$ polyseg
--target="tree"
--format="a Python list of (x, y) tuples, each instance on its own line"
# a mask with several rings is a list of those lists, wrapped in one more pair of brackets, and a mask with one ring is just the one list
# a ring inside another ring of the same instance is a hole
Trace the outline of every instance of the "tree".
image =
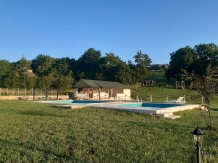
[(102, 74), (102, 80), (112, 81), (116, 81), (120, 82), (124, 84), (131, 84), (132, 82), (131, 77), (132, 73), (130, 67), (124, 62), (120, 59), (120, 57), (114, 55), (114, 53), (106, 53), (106, 56), (102, 58), (102, 61), (100, 66)]
[(213, 116), (211, 113), (211, 103), (213, 99), (213, 97), (217, 92), (218, 81), (217, 77), (218, 73), (217, 74), (218, 66), (211, 66), (213, 62), (214, 61), (212, 60), (217, 58), (212, 58), (214, 59), (211, 59), (207, 67), (206, 71), (203, 75), (192, 73), (188, 73), (185, 70), (183, 75), (184, 75), (192, 80), (195, 85), (196, 88), (197, 86), (198, 92), (197, 94), (192, 96), (192, 97), (190, 98), (195, 99), (203, 97), (204, 101), (203, 107), (207, 110), (208, 116), (204, 117), (206, 123), (206, 127), (210, 130), (211, 130), (214, 128), (212, 123), (213, 117)]
[(3, 86), (9, 88), (16, 88), (18, 85), (18, 79), (19, 79), (17, 75), (16, 71), (12, 70), (12, 72), (11, 70), (3, 80)]
[(72, 88), (73, 82), (74, 81), (72, 77), (72, 74), (69, 74), (65, 76), (66, 75), (61, 75), (61, 74), (57, 76), (56, 77), (54, 80), (52, 84), (53, 86), (57, 91), (57, 100), (58, 98), (60, 89), (61, 90), (67, 90)]
[(114, 55), (114, 53), (106, 53), (106, 55), (107, 56), (103, 57), (103, 61), (101, 67), (102, 65), (103, 73), (103, 79), (109, 81), (115, 81), (116, 79), (115, 75), (116, 75), (119, 69), (119, 67), (122, 63), (122, 61), (119, 57)]
[[(187, 46), (183, 48), (178, 49), (177, 51), (170, 54), (171, 58), (170, 59), (169, 67), (166, 71), (166, 75), (168, 78), (173, 77), (179, 77), (183, 70), (185, 70), (189, 73), (195, 72), (195, 74), (201, 75), (205, 75), (207, 70), (208, 65), (212, 58), (214, 58), (217, 54), (218, 56), (218, 47), (213, 43), (209, 43), (211, 44), (203, 44), (195, 45), (193, 49), (191, 47)], [(216, 65), (216, 60), (213, 60), (214, 63), (211, 63), (211, 66)]]
[(169, 67), (166, 71), (166, 75), (168, 78), (173, 77), (179, 77), (182, 72), (182, 70), (185, 70), (190, 73), (192, 72), (194, 68), (194, 64), (197, 58), (197, 56), (193, 49), (191, 47), (187, 46), (186, 47), (178, 49), (178, 50), (170, 54), (171, 58), (170, 57)]
[(133, 57), (135, 60), (136, 66), (146, 67), (150, 66), (151, 62), (151, 60), (147, 54), (142, 54), (141, 50), (139, 51), (138, 51), (136, 55)]
[(56, 89), (57, 91), (57, 100), (58, 98), (60, 89), (61, 90), (66, 90), (72, 87), (73, 83), (73, 74), (71, 69), (70, 68), (70, 59), (68, 58), (62, 58), (60, 59), (55, 59), (55, 61), (53, 65), (52, 66), (52, 72), (51, 70), (49, 77), (50, 75), (52, 83), (51, 87)]
[[(142, 81), (146, 79), (149, 75), (148, 68), (150, 66), (151, 62), (151, 60), (147, 54), (142, 54), (141, 50), (140, 52), (139, 50), (136, 55), (133, 57), (135, 60), (135, 64), (136, 65), (132, 66), (132, 80), (135, 85), (139, 84), (137, 83), (142, 83)], [(130, 62), (129, 64), (131, 64)]]
[(30, 67), (32, 63), (31, 61), (25, 59), (27, 58), (23, 57), (15, 63), (16, 70), (18, 71), (27, 72), (25, 71), (32, 69)]
[(131, 85), (132, 83), (132, 71), (129, 66), (123, 63), (124, 64), (120, 65), (120, 69), (119, 70), (115, 75), (116, 82), (117, 81), (127, 85)]
[(194, 47), (194, 51), (197, 57), (194, 64), (195, 70), (194, 68), (195, 74), (203, 75), (203, 76), (207, 74), (208, 73), (207, 71), (209, 64), (212, 67), (216, 67), (218, 63), (216, 55), (217, 57), (218, 55), (218, 46), (213, 43), (209, 43), (211, 44), (203, 44), (195, 45)]
[(32, 62), (25, 59), (27, 58), (23, 57), (15, 63), (15, 70), (17, 71), (19, 80), (18, 83), (19, 81), (18, 85), (19, 83), (18, 87), (22, 88), (26, 88), (26, 84), (27, 78), (28, 78), (26, 74), (27, 70), (30, 70), (30, 66)]
[(37, 78), (35, 77), (28, 77), (27, 75), (25, 83), (25, 88), (29, 89), (34, 88), (35, 88), (36, 84), (36, 82)]
[(55, 69), (57, 74), (68, 75), (70, 71), (72, 72), (70, 69), (70, 59), (68, 58), (60, 58), (62, 59), (57, 59), (55, 60), (53, 65), (53, 69)]
[(205, 119), (206, 125), (209, 130), (213, 129), (213, 125), (212, 122), (213, 116), (211, 113), (210, 104), (211, 106), (211, 101), (213, 100), (213, 96), (217, 93), (218, 79), (217, 80), (218, 74), (218, 48), (215, 44), (211, 43), (212, 44), (201, 44), (197, 45), (194, 47), (194, 51), (197, 56), (195, 61), (194, 62), (195, 66), (195, 70), (194, 68), (191, 73), (184, 69), (183, 72), (184, 72), (182, 75), (189, 78), (193, 82), (195, 86), (198, 90), (198, 94), (195, 95), (191, 98), (195, 99), (201, 97), (205, 98), (204, 99), (204, 107), (206, 108), (208, 115)]
[(84, 53), (77, 61), (77, 67), (79, 71), (77, 71), (77, 76), (79, 76), (79, 74), (84, 74), (84, 78), (89, 79), (95, 79), (96, 76), (94, 75), (100, 70), (99, 63), (101, 59), (101, 52), (96, 50), (93, 48), (89, 48), (88, 50), (84, 52)]
[(51, 86), (52, 84), (52, 80), (50, 76), (45, 76), (37, 78), (36, 85), (37, 87), (41, 89), (45, 89), (46, 91), (46, 101), (48, 97), (48, 90)]
[(36, 59), (35, 58), (32, 62), (32, 66), (31, 64), (33, 71), (34, 72), (35, 72), (37, 76), (50, 76), (48, 75), (52, 72), (53, 64), (55, 63), (55, 59), (47, 55), (41, 54), (37, 56)]
[(1, 66), (0, 71), (0, 86), (1, 88), (4, 84), (4, 82), (3, 82), (6, 77), (8, 77), (8, 75), (11, 71), (11, 65), (9, 61), (5, 60), (0, 60), (0, 68)]

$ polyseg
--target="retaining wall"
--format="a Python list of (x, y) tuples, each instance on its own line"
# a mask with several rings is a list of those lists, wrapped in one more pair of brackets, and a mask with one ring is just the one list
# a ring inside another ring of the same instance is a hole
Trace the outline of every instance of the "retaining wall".
[[(0, 100), (33, 100), (33, 96), (0, 96)], [(68, 95), (60, 95), (59, 94), (58, 99), (67, 100), (65, 99), (70, 99)], [(45, 96), (35, 96), (35, 100), (45, 100)], [(47, 99), (56, 100), (57, 98), (57, 96), (49, 96), (51, 95), (47, 96), (50, 97)]]

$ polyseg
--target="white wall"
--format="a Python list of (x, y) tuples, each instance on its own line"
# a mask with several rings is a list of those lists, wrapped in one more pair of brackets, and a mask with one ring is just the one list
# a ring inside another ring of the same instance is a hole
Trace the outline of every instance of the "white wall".
[[(108, 99), (111, 94), (111, 97), (115, 97), (116, 95), (116, 91), (117, 93), (117, 98), (119, 98), (125, 100), (130, 100), (131, 98), (131, 89), (122, 89), (118, 88), (120, 89), (110, 88), (102, 88), (100, 91), (100, 98), (103, 99)], [(93, 99), (97, 99), (99, 98), (98, 89), (96, 88), (84, 88), (82, 92), (80, 93), (83, 94), (87, 94), (87, 97), (92, 98), (91, 97), (89, 97), (89, 94), (92, 94), (92, 97)]]
[(117, 91), (117, 98), (120, 98), (126, 100), (130, 100), (131, 98), (131, 90), (129, 89), (121, 89), (123, 90), (119, 89)]

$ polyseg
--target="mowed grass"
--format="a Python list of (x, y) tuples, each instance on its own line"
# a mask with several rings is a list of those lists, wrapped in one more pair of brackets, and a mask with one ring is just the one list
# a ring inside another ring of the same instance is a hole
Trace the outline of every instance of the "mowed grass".
[[(195, 162), (196, 150), (192, 140), (191, 132), (198, 126), (205, 133), (203, 147), (205, 153), (202, 157), (203, 161), (206, 159), (210, 159), (217, 163), (218, 152), (217, 145), (218, 136), (217, 131), (213, 131), (209, 132), (205, 127), (203, 116), (206, 112), (198, 110), (192, 110), (174, 113), (182, 117), (175, 120), (165, 119), (155, 116), (130, 112), (91, 108), (69, 109), (58, 108), (53, 105), (21, 100), (11, 101), (7, 100), (5, 101), (0, 101), (0, 162), (89, 162), (112, 163), (132, 162), (159, 163), (188, 163)], [(215, 109), (212, 114), (218, 117), (218, 111)], [(218, 125), (218, 118), (214, 118), (214, 125)]]

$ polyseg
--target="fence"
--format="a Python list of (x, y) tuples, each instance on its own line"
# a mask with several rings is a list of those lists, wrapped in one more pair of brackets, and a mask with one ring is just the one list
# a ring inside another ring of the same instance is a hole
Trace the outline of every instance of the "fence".
[[(23, 95), (21, 96), (32, 95), (44, 95), (46, 94), (46, 90), (44, 89), (35, 89), (35, 91), (32, 87), (32, 89), (18, 88), (0, 88), (0, 96), (18, 96)], [(49, 90), (47, 91), (48, 95), (55, 95), (57, 94), (57, 90)], [(59, 91), (59, 95), (65, 95), (68, 93), (65, 91)]]
[[(160, 96), (149, 94), (151, 95), (138, 95), (138, 98), (142, 99), (145, 102), (162, 102), (162, 103), (166, 101), (176, 100), (180, 97), (184, 97), (184, 101), (188, 102), (186, 103), (190, 103), (203, 104), (204, 103), (204, 99), (205, 98), (201, 97), (194, 99), (192, 99), (191, 96), (182, 95), (182, 94), (178, 96), (172, 96), (172, 95), (170, 96), (166, 95)], [(218, 98), (218, 97), (214, 97), (214, 98)], [(137, 100), (137, 97), (136, 98)]]

